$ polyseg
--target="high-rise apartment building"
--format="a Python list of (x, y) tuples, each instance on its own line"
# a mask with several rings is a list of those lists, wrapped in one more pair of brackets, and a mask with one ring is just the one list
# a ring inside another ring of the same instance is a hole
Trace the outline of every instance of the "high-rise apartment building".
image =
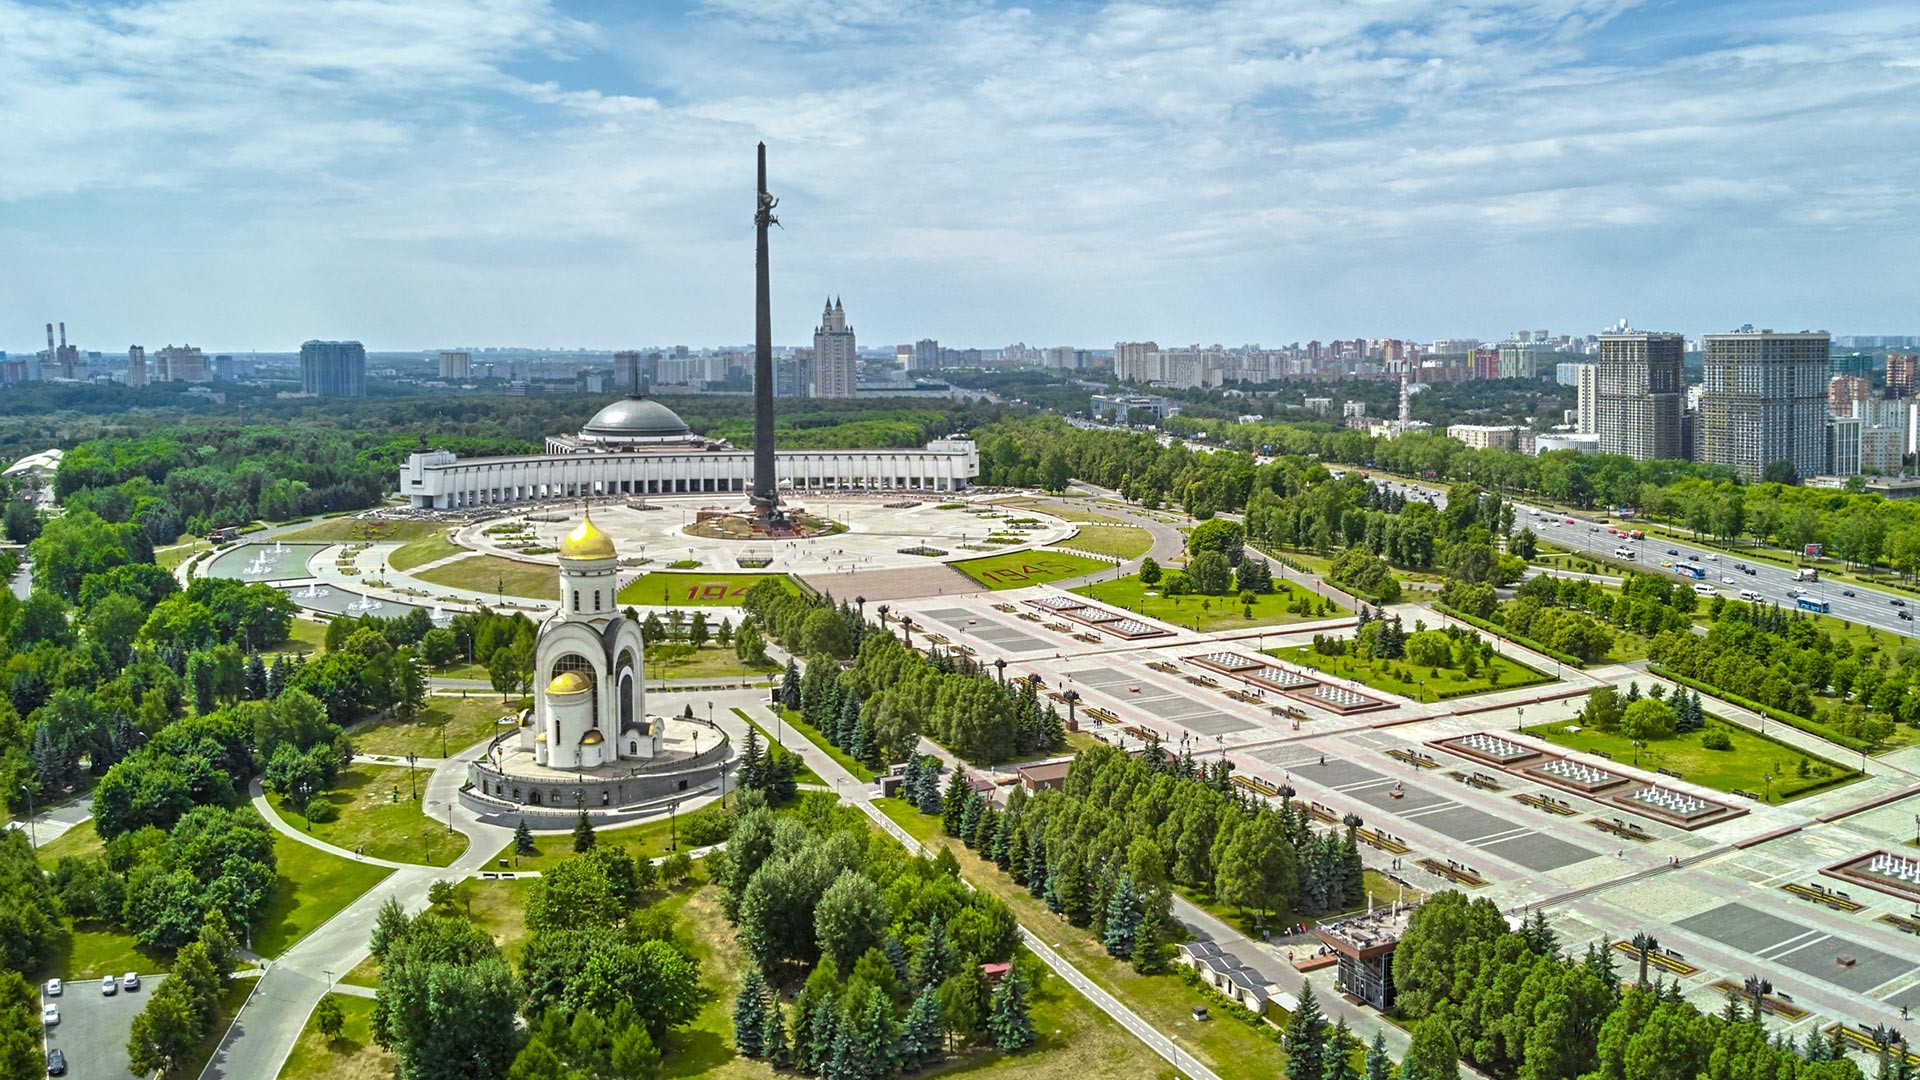
[(1576, 383), (1578, 390), (1575, 432), (1582, 434), (1598, 434), (1598, 367), (1593, 364), (1581, 364)]
[(614, 358), (614, 382), (616, 391), (632, 396), (644, 394), (647, 385), (645, 356), (637, 350), (615, 351)]
[(1600, 452), (1623, 454), (1638, 460), (1679, 459), (1682, 451), (1681, 427), (1685, 390), (1683, 376), (1685, 344), (1682, 334), (1635, 331), (1601, 334), (1599, 358), (1595, 365), (1594, 430), (1600, 437)]
[(133, 344), (128, 351), (128, 367), (126, 383), (130, 388), (144, 388), (148, 382), (147, 364), (144, 347)]
[(1497, 378), (1536, 378), (1538, 373), (1538, 352), (1536, 346), (1525, 340), (1502, 341), (1497, 348)]
[(471, 377), (471, 354), (465, 351), (440, 351), (438, 358), (438, 376), (443, 379), (466, 379)]
[(1731, 467), (1750, 479), (1758, 479), (1771, 463), (1788, 462), (1800, 478), (1816, 475), (1825, 469), (1826, 388), (1829, 371), (1829, 335), (1824, 332), (1781, 333), (1746, 330), (1703, 337), (1705, 364), (1697, 434), (1698, 461)]
[(300, 356), (302, 392), (319, 396), (346, 397), (364, 397), (366, 393), (365, 380), (365, 349), (358, 341), (325, 341), (311, 340), (302, 344)]
[(156, 354), (156, 381), (204, 382), (209, 381), (206, 361), (201, 349), (188, 345), (177, 346), (168, 345)]
[(936, 339), (921, 339), (915, 343), (913, 366), (915, 370), (927, 370), (941, 367), (941, 349)]
[(836, 298), (826, 304), (821, 322), (814, 334), (814, 396), (824, 398), (852, 398), (856, 395), (857, 359), (855, 332), (848, 326), (840, 301)]
[(1150, 358), (1156, 357), (1160, 350), (1155, 341), (1140, 342), (1116, 342), (1114, 346), (1114, 368), (1117, 378), (1124, 382), (1130, 381), (1142, 384), (1159, 381), (1164, 374)]
[(1837, 417), (1854, 415), (1856, 403), (1864, 403), (1868, 396), (1869, 384), (1866, 378), (1853, 375), (1834, 375), (1829, 378), (1827, 391), (1829, 415)]
[(1916, 390), (1920, 388), (1920, 354), (1890, 352), (1887, 357), (1886, 374), (1886, 395), (1890, 398), (1911, 398), (1916, 396)]

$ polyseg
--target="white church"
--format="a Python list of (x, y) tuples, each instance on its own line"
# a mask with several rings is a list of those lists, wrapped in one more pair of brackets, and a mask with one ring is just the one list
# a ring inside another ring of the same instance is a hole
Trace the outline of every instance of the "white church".
[(559, 554), (560, 608), (540, 626), (534, 651), (534, 704), (519, 729), (519, 749), (532, 753), (535, 764), (561, 770), (589, 770), (623, 761), (649, 761), (663, 754), (666, 719), (645, 712), (644, 644), (638, 623), (624, 617), (617, 606), (617, 558), (613, 541), (587, 517), (561, 542)]

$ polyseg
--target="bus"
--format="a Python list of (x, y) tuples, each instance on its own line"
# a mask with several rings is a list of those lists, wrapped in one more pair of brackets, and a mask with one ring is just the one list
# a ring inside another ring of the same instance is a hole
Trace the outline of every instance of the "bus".
[(1615, 548), (1614, 556), (1621, 559), (1629, 560), (1633, 560), (1635, 556), (1633, 552), (1623, 547)]
[(1825, 600), (1801, 595), (1796, 601), (1796, 605), (1799, 609), (1824, 614), (1830, 612), (1830, 604)]
[(1681, 563), (1674, 567), (1675, 572), (1681, 574), (1689, 576), (1697, 580), (1703, 580), (1705, 576), (1705, 571), (1703, 567), (1687, 563)]

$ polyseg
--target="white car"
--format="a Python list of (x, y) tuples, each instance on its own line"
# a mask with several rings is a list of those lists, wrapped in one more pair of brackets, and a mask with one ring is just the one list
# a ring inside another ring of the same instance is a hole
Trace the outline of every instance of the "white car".
[(57, 1005), (50, 1003), (44, 1005), (42, 1011), (43, 1025), (49, 1027), (58, 1025), (60, 1021), (60, 1016)]
[(1721, 583), (1725, 585), (1736, 585), (1736, 580), (1729, 576), (1723, 576), (1721, 579)]
[(1717, 554), (1709, 553), (1704, 556), (1709, 561), (1718, 561), (1718, 557)]
[(61, 979), (57, 978), (53, 978), (46, 981), (44, 993), (48, 997), (60, 997), (63, 993), (63, 984)]
[(100, 987), (102, 996), (114, 996), (118, 993), (119, 985), (118, 980), (112, 975), (102, 976)]

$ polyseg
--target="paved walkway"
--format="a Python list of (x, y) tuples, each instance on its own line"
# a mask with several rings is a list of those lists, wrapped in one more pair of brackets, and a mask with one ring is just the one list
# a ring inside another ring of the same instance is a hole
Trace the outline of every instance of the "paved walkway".
[(26, 831), (34, 847), (54, 841), (74, 827), (91, 818), (91, 794), (49, 808), (37, 809), (32, 818), (17, 818), (6, 823), (6, 828)]

